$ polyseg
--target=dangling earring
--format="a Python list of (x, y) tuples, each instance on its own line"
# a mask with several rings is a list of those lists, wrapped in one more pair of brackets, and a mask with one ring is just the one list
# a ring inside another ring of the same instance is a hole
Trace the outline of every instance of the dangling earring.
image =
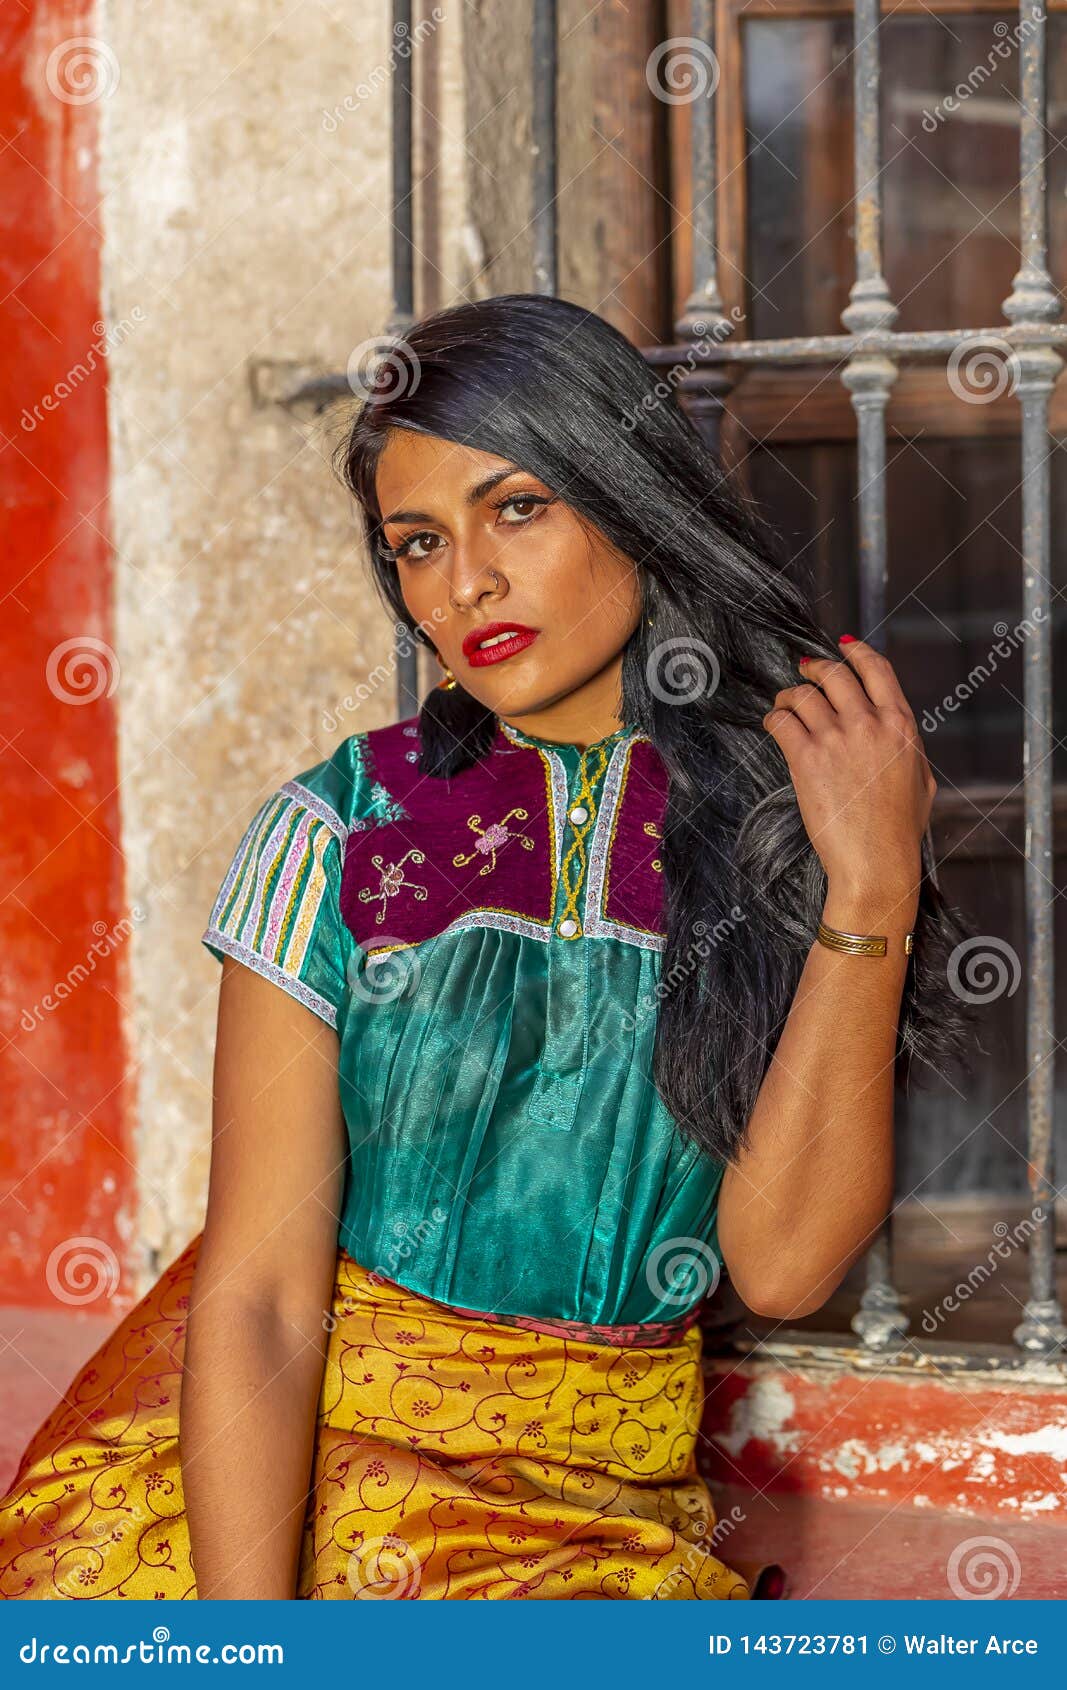
[(452, 671), (443, 661), (439, 653), (435, 651), (435, 657), (444, 669), (445, 673), (444, 678), (437, 683), (438, 690), (451, 690), (458, 684)]

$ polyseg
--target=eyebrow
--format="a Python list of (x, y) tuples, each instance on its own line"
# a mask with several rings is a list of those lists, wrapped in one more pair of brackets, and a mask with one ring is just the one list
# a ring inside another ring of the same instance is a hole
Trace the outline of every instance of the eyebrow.
[[(520, 466), (510, 466), (487, 477), (470, 488), (466, 495), (466, 503), (470, 506), (476, 505), (503, 481), (516, 474), (525, 473)], [(432, 522), (438, 519), (431, 514), (421, 511), (396, 511), (381, 519), (383, 523), (389, 522), (393, 523), (427, 521)]]

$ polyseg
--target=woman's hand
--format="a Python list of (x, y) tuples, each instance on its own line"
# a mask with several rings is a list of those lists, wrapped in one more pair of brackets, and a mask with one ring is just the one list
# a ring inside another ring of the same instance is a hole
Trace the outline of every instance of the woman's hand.
[(889, 660), (864, 641), (844, 639), (842, 661), (812, 658), (802, 662), (800, 684), (780, 691), (762, 722), (786, 757), (806, 829), (837, 897), (876, 909), (914, 905), (918, 897), (921, 839), (928, 822), (936, 787), (915, 720)]

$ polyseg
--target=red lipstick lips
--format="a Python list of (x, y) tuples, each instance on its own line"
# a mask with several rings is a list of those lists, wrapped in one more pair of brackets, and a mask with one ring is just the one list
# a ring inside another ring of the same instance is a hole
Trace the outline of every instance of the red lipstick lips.
[[(463, 652), (472, 666), (479, 667), (502, 661), (529, 646), (538, 636), (539, 631), (517, 622), (494, 621), (471, 631), (463, 639)], [(485, 641), (495, 642), (486, 647)]]

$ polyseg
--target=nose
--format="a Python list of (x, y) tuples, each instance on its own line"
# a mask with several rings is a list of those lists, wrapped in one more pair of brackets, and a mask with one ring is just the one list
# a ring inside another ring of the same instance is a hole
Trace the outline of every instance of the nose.
[(453, 564), (449, 588), (450, 601), (456, 611), (467, 611), (478, 608), (484, 600), (501, 597), (506, 590), (499, 572), (486, 558), (474, 555), (469, 549), (464, 552), (457, 548), (453, 553)]

